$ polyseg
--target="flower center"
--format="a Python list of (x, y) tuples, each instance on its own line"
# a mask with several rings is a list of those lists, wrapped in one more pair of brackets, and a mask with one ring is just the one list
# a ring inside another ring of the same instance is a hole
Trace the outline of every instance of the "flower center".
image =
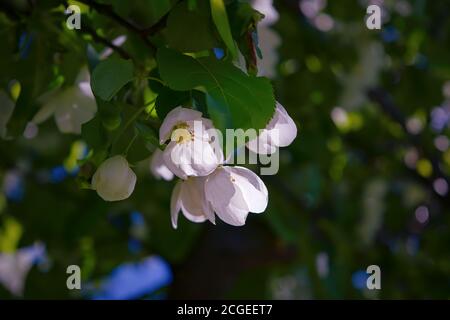
[(193, 135), (191, 133), (187, 128), (188, 128), (188, 126), (183, 124), (179, 124), (181, 125), (176, 126), (175, 131), (174, 129), (171, 136), (171, 140), (176, 142), (177, 143), (185, 143), (190, 141), (194, 139)]

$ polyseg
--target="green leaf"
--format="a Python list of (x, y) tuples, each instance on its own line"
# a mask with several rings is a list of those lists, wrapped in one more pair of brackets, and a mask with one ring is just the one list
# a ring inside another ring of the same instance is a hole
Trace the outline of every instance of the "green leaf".
[(264, 15), (253, 8), (249, 3), (243, 2), (234, 2), (227, 7), (230, 17), (231, 30), (234, 38), (237, 38), (244, 35), (249, 31), (254, 31), (258, 22), (264, 18)]
[(104, 100), (107, 101), (111, 100), (118, 92), (118, 91), (134, 78), (133, 71), (133, 65), (131, 61), (117, 58), (110, 58), (99, 63), (93, 72), (91, 82), (92, 89), (95, 95)]
[(234, 2), (227, 7), (230, 17), (230, 21), (232, 34), (236, 42), (240, 52), (243, 56), (245, 60), (248, 73), (256, 75), (258, 73), (257, 66), (257, 56), (262, 59), (260, 49), (258, 46), (257, 23), (265, 16), (251, 7), (250, 3), (240, 2)]
[(197, 0), (188, 0), (188, 6), (189, 10), (194, 10), (197, 6)]
[(100, 117), (102, 125), (109, 131), (113, 131), (118, 129), (121, 125), (122, 121), (121, 115), (122, 107), (121, 103), (113, 102), (106, 102), (100, 99), (97, 99), (98, 111), (98, 117)]
[(157, 97), (156, 102), (156, 112), (158, 116), (162, 121), (170, 111), (178, 106), (183, 105), (190, 99), (190, 91), (174, 91), (167, 87), (163, 87)]
[(184, 52), (192, 52), (206, 50), (210, 49), (217, 45), (217, 42), (213, 35), (214, 31), (214, 26), (210, 14), (210, 9), (208, 4), (205, 0), (198, 3), (195, 9), (190, 9), (187, 2), (181, 2), (172, 10), (168, 18), (166, 30), (166, 37), (168, 45), (171, 47)]
[(247, 75), (229, 62), (217, 60), (209, 57), (196, 59), (169, 49), (160, 49), (157, 54), (160, 74), (163, 79), (171, 89), (181, 91), (197, 89), (206, 93), (208, 111), (216, 127), (222, 130), (229, 128), (240, 128), (244, 129), (253, 128), (257, 130), (265, 127), (273, 115), (275, 107), (275, 101), (272, 87), (268, 79)]
[(123, 17), (135, 22), (135, 24), (143, 27), (144, 28), (149, 27), (155, 23), (163, 17), (172, 7), (175, 4), (176, 0), (138, 0), (130, 1), (116, 0), (112, 0), (115, 10), (118, 13)]
[(107, 140), (107, 136), (102, 126), (100, 118), (97, 116), (88, 122), (82, 125), (82, 132), (81, 134), (83, 139), (91, 148), (96, 149), (100, 148), (104, 146)]
[(229, 50), (233, 58), (237, 58), (237, 51), (232, 35), (225, 6), (223, 0), (210, 0), (212, 18), (216, 26), (218, 31)]
[(89, 69), (91, 74), (93, 73), (93, 71), (100, 62), (100, 58), (99, 54), (91, 44), (88, 44), (86, 47), (86, 53), (88, 64)]
[(147, 142), (139, 132), (135, 126), (136, 122), (134, 122), (136, 117), (136, 109), (129, 106), (123, 109), (122, 116), (122, 123), (125, 123), (124, 131), (118, 129), (115, 133), (111, 150), (111, 154), (114, 155), (118, 154), (125, 155), (128, 161), (133, 164), (149, 157), (151, 153)]
[(138, 133), (145, 141), (149, 143), (153, 146), (158, 147), (159, 145), (159, 141), (154, 131), (149, 127), (143, 123), (139, 122), (135, 122), (135, 129), (136, 127)]
[[(43, 32), (31, 32), (26, 35), (26, 42), (27, 44), (17, 59), (10, 60), (9, 63), (8, 69), (2, 71), (9, 75), (10, 79), (15, 79), (20, 83), (21, 89), (19, 97), (10, 120), (7, 126), (8, 135), (16, 136), (22, 134), (26, 125), (32, 118), (37, 111), (37, 98), (46, 91), (53, 79), (53, 73), (49, 63), (52, 59), (52, 47), (51, 38), (52, 34), (47, 34)], [(9, 67), (12, 73), (8, 73)], [(30, 24), (35, 22), (33, 20)], [(26, 49), (27, 45), (29, 49)]]
[(134, 134), (132, 138), (133, 140), (130, 141), (130, 145), (127, 151), (126, 156), (127, 159), (129, 163), (134, 164), (143, 160), (144, 160), (150, 156), (151, 154), (149, 143), (145, 140), (143, 138), (137, 131), (135, 128)]

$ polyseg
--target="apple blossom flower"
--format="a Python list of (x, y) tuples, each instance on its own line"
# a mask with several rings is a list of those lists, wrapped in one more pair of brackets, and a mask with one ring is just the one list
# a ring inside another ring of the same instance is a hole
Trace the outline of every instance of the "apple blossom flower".
[(264, 212), (268, 203), (268, 191), (262, 180), (254, 173), (247, 168), (236, 166), (237, 167), (221, 166), (216, 169), (212, 174), (208, 176), (205, 185), (205, 198), (219, 218), (230, 225), (237, 226), (244, 225), (249, 212), (258, 213)]
[(80, 134), (82, 125), (93, 118), (97, 110), (96, 102), (90, 86), (89, 78), (89, 74), (87, 70), (83, 69), (78, 76), (75, 85), (67, 88), (57, 90), (40, 99), (44, 101), (43, 106), (34, 117), (32, 122), (39, 125), (53, 115), (59, 130), (63, 133), (71, 133)]
[(0, 253), (0, 283), (14, 295), (17, 296), (22, 296), (25, 284), (25, 281), (28, 274), (33, 265), (41, 260), (46, 258), (46, 252), (45, 245), (38, 242), (31, 246), (22, 248), (13, 253)]
[(163, 155), (165, 163), (169, 170), (182, 179), (186, 179), (190, 176), (205, 176), (214, 171), (217, 166), (223, 162), (223, 155), (222, 151), (213, 140), (210, 134), (212, 125), (210, 121), (201, 117), (201, 112), (180, 107), (177, 107), (168, 114), (164, 120), (160, 128), (160, 143), (164, 143), (170, 137), (171, 141), (165, 149)]
[(97, 191), (99, 196), (106, 201), (119, 201), (128, 198), (132, 193), (134, 189), (136, 181), (136, 174), (131, 170), (127, 161), (123, 156), (117, 155), (106, 160), (101, 164), (95, 173), (92, 178), (92, 189)]
[(178, 215), (180, 210), (187, 219), (193, 222), (200, 223), (208, 220), (215, 224), (215, 217), (211, 205), (205, 200), (205, 187), (206, 177), (190, 177), (186, 180), (181, 180), (176, 184), (171, 197), (171, 218), (173, 229), (177, 228)]
[(198, 111), (191, 109), (181, 107), (177, 107), (169, 112), (166, 116), (162, 124), (161, 125), (159, 130), (160, 144), (164, 144), (168, 140), (171, 138), (172, 131), (178, 126), (186, 123), (187, 121), (200, 120), (202, 119), (202, 113)]
[(150, 160), (150, 170), (153, 175), (158, 179), (163, 179), (167, 181), (169, 181), (173, 179), (174, 175), (167, 167), (164, 160), (163, 156), (163, 152), (159, 149), (156, 149), (152, 156)]
[(297, 128), (294, 122), (282, 105), (278, 102), (276, 102), (276, 107), (274, 115), (266, 127), (258, 136), (256, 139), (249, 141), (246, 145), (252, 152), (262, 154), (273, 154), (277, 149), (277, 147), (285, 147), (291, 144), (297, 135)]

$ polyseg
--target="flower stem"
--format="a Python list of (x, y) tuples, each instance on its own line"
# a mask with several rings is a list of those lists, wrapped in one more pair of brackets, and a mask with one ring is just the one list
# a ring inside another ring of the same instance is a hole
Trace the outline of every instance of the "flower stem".
[(127, 157), (129, 150), (133, 144), (136, 139), (138, 135), (138, 134), (136, 131), (133, 137), (127, 147), (124, 153), (125, 158)]
[(130, 118), (122, 128), (120, 132), (115, 136), (111, 144), (112, 145), (114, 145), (117, 141), (131, 124), (135, 121), (138, 116), (146, 109), (149, 104), (155, 101), (155, 98), (154, 100), (143, 106), (138, 109)]
[(158, 78), (149, 76), (147, 77), (146, 78), (146, 79), (158, 82), (163, 85), (165, 85), (165, 82), (162, 80)]

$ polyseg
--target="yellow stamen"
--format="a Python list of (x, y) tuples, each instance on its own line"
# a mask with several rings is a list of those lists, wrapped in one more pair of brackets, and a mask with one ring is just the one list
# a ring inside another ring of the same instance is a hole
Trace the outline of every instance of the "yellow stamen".
[(180, 127), (180, 128), (175, 129), (172, 133), (171, 138), (171, 140), (176, 142), (179, 143), (185, 143), (191, 141), (193, 138), (190, 132), (185, 128)]

